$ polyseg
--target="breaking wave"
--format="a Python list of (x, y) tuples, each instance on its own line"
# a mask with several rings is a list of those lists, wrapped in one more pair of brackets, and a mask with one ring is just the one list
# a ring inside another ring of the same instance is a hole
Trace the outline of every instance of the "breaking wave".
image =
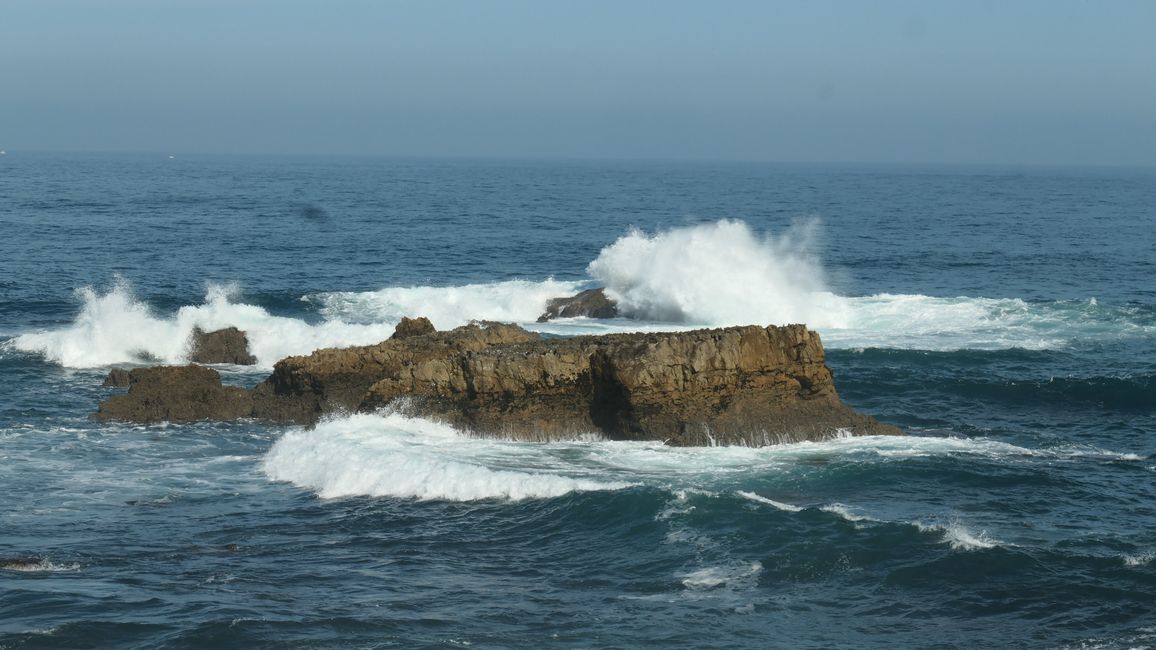
[(619, 305), (622, 314), (635, 319), (703, 325), (807, 323), (817, 328), (844, 327), (849, 316), (846, 301), (827, 290), (821, 263), (808, 253), (817, 228), (817, 220), (799, 224), (777, 237), (770, 235), (760, 238), (743, 222), (725, 220), (714, 223), (676, 229), (649, 235), (636, 229), (602, 250), (598, 258), (589, 264), (587, 271)]
[(269, 478), (313, 490), (322, 498), (361, 496), (415, 498), (421, 500), (473, 501), (491, 499), (551, 498), (578, 491), (622, 489), (629, 483), (594, 480), (562, 469), (542, 445), (512, 443), (474, 439), (459, 435), (450, 427), (421, 419), (392, 415), (359, 415), (323, 422), (314, 429), (289, 431), (274, 445), (265, 458), (262, 467)]
[(61, 329), (25, 333), (14, 338), (10, 345), (20, 351), (40, 354), (50, 361), (67, 367), (82, 368), (141, 362), (184, 363), (187, 359), (191, 334), (196, 326), (206, 331), (234, 326), (247, 332), (251, 352), (261, 368), (271, 368), (275, 362), (287, 356), (308, 353), (319, 348), (371, 344), (387, 338), (395, 328), (391, 323), (355, 324), (333, 319), (313, 326), (299, 319), (274, 316), (262, 307), (233, 302), (237, 287), (210, 285), (202, 305), (181, 307), (173, 316), (158, 316), (150, 306), (136, 298), (127, 282), (120, 280), (108, 292), (101, 293), (89, 286), (76, 291), (81, 304), (80, 312), (70, 325)]
[[(861, 437), (756, 448), (732, 447), (668, 447), (660, 442), (588, 441), (536, 443), (470, 437), (440, 423), (393, 413), (353, 415), (325, 420), (312, 430), (291, 429), (271, 447), (262, 462), (263, 471), (271, 480), (288, 482), (327, 498), (362, 496), (461, 501), (550, 498), (573, 492), (620, 489), (638, 485), (679, 494), (697, 493), (717, 495), (725, 492), (787, 512), (799, 512), (807, 508), (761, 496), (744, 487), (752, 479), (814, 467), (816, 460), (854, 463), (881, 458), (901, 461), (925, 457), (964, 456), (1031, 461), (1141, 460), (1139, 456), (1089, 449), (1033, 450), (991, 440), (894, 436)], [(819, 508), (852, 521), (872, 520), (840, 503)]]
[[(202, 305), (186, 305), (170, 315), (161, 315), (135, 297), (126, 282), (120, 280), (104, 294), (91, 287), (79, 289), (80, 310), (73, 322), (63, 328), (21, 333), (3, 347), (36, 354), (66, 367), (97, 367), (120, 363), (149, 362), (181, 363), (186, 359), (189, 337), (194, 327), (210, 330), (234, 326), (246, 331), (260, 368), (268, 368), (280, 358), (321, 348), (371, 344), (389, 337), (400, 317), (424, 315), (442, 330), (479, 320), (514, 322), (547, 334), (569, 335), (635, 331), (671, 331), (705, 326), (804, 323), (819, 331), (827, 348), (889, 348), (946, 351), (950, 350), (1059, 349), (1081, 342), (1156, 336), (1156, 310), (1144, 305), (1103, 306), (1094, 300), (1032, 302), (1014, 298), (941, 297), (889, 294), (853, 297), (837, 295), (827, 288), (821, 263), (810, 251), (817, 222), (803, 223), (779, 236), (759, 236), (741, 221), (724, 221), (649, 234), (633, 230), (608, 246), (588, 266), (589, 281), (516, 280), (445, 287), (387, 287), (376, 291), (315, 293), (301, 298), (320, 313), (319, 322), (276, 316), (260, 306), (235, 302), (237, 287), (210, 285)], [(624, 317), (606, 320), (575, 318), (535, 323), (550, 298), (571, 295), (589, 286), (602, 286), (618, 301)], [(1151, 388), (1141, 386), (1142, 399)]]

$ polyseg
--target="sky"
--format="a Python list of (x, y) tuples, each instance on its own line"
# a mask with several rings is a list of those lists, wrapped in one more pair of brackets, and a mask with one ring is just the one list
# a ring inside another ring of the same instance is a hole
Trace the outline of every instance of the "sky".
[(917, 163), (1156, 165), (1156, 3), (1149, 0), (772, 1), (586, 0), (0, 0), (0, 149), (19, 150), (204, 153)]

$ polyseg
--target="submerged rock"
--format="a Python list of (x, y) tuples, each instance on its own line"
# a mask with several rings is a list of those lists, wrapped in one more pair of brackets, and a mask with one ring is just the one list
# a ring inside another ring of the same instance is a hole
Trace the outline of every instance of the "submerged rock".
[(617, 317), (618, 313), (617, 305), (606, 296), (603, 288), (596, 288), (583, 291), (571, 297), (554, 298), (547, 302), (546, 310), (536, 321), (545, 322), (557, 318), (583, 317), (604, 319)]
[(250, 353), (247, 336), (244, 332), (235, 327), (230, 327), (210, 332), (205, 332), (199, 328), (194, 328), (191, 338), (191, 349), (189, 360), (196, 363), (247, 365), (255, 365), (257, 361), (256, 357)]
[(474, 324), (446, 332), (431, 332), (360, 347), (328, 349), (279, 361), (270, 377), (251, 391), (222, 387), (215, 371), (194, 366), (133, 370), (129, 394), (106, 399), (95, 417), (136, 421), (256, 418), (276, 422), (313, 425), (325, 414), (376, 410), (385, 407), (443, 421), (470, 433), (528, 440), (558, 440), (595, 433), (611, 440), (661, 440), (673, 445), (743, 444), (760, 445), (861, 434), (899, 434), (898, 429), (851, 410), (838, 399), (818, 335), (801, 325), (761, 327), (752, 326), (670, 333), (623, 334), (547, 340), (514, 325)]

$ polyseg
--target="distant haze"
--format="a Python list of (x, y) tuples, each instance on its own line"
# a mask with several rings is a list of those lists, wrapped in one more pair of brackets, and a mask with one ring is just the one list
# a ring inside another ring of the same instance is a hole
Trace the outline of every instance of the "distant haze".
[(1000, 2), (545, 1), (423, 2), (250, 0), (1, 0), (0, 5), (0, 149), (27, 150), (190, 152), (815, 161), (1156, 165), (1156, 2), (1033, 0)]

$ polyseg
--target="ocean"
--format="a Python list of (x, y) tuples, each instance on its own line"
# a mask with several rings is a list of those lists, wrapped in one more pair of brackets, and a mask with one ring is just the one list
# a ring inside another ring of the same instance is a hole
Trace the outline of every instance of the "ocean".
[[(0, 561), (27, 558), (0, 571), (0, 648), (1156, 648), (1156, 169), (1112, 169), (60, 154), (9, 152), (0, 161)], [(766, 447), (681, 448), (590, 439), (547, 444), (471, 438), (435, 422), (385, 412), (336, 416), (309, 430), (250, 422), (142, 425), (96, 423), (87, 418), (112, 391), (100, 385), (109, 368), (184, 362), (192, 327), (246, 329), (259, 365), (218, 367), (227, 383), (253, 386), (284, 356), (383, 340), (402, 316), (427, 316), (442, 330), (477, 319), (514, 322), (552, 336), (803, 322), (820, 333), (843, 401), (908, 433)], [(622, 318), (534, 322), (548, 300), (597, 285), (619, 298)]]

